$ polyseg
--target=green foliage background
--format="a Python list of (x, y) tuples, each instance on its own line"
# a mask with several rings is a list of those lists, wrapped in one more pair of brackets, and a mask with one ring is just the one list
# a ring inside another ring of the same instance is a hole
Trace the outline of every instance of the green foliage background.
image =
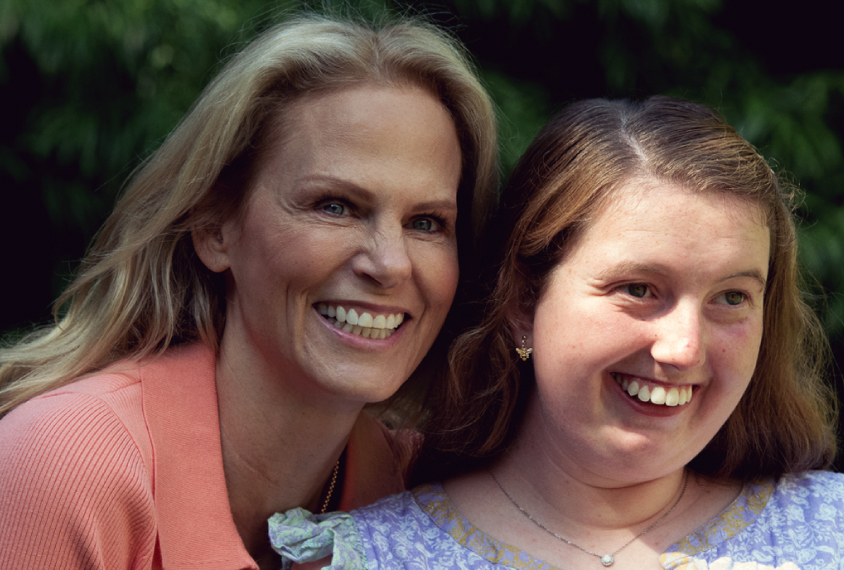
[[(376, 16), (385, 13), (422, 13), (453, 30), (468, 46), (501, 112), (504, 176), (548, 115), (568, 101), (590, 96), (641, 97), (662, 92), (715, 105), (767, 157), (771, 165), (804, 189), (801, 259), (812, 276), (812, 297), (838, 352), (844, 345), (844, 161), (844, 67), (833, 19), (811, 1), (792, 6), (787, 14), (776, 13), (767, 2), (710, 0), (455, 0), (420, 3), (363, 0), (354, 2), (323, 2), (318, 7)], [(2, 223), (4, 308), (0, 312), (0, 331), (18, 330), (49, 319), (49, 304), (58, 295), (132, 169), (161, 142), (229, 54), (286, 13), (310, 6), (302, 2), (247, 0), (0, 0), (0, 92), (5, 110), (0, 138), (0, 180), (5, 204)]]

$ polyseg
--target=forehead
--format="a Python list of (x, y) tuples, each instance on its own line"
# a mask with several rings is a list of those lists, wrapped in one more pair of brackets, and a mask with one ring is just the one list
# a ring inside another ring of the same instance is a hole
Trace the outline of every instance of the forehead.
[(770, 236), (764, 210), (753, 202), (725, 194), (691, 192), (681, 186), (649, 178), (637, 178), (628, 181), (615, 191), (586, 223), (584, 228), (563, 259), (578, 255), (611, 257), (638, 256), (658, 264), (663, 262), (681, 267), (695, 262), (729, 260), (735, 264), (763, 265), (766, 271), (770, 250)]
[[(669, 213), (675, 215), (689, 215), (693, 218), (705, 212), (718, 212), (736, 225), (749, 224), (767, 227), (768, 223), (765, 209), (755, 201), (727, 193), (693, 191), (681, 185), (649, 177), (637, 177), (628, 180), (606, 198), (603, 204), (597, 210), (587, 227), (603, 216), (621, 216), (634, 214), (644, 217), (650, 215), (657, 217)], [(630, 221), (634, 222), (635, 218), (630, 215)]]
[[(389, 83), (361, 82), (342, 87), (303, 93), (288, 103), (277, 116), (286, 131), (295, 131), (299, 129), (329, 129), (335, 131), (345, 128), (355, 130), (395, 124), (399, 117), (407, 122), (419, 119), (446, 118), (453, 125), (452, 117), (443, 103), (430, 91), (412, 83), (393, 84)], [(390, 110), (398, 106), (402, 111), (398, 117)]]
[[(372, 83), (361, 83), (338, 89), (305, 93), (282, 107), (272, 118), (270, 128), (262, 143), (261, 164), (276, 159), (283, 154), (300, 151), (305, 146), (318, 153), (328, 155), (339, 149), (346, 152), (352, 149), (359, 153), (393, 155), (409, 143), (431, 132), (445, 138), (456, 137), (456, 127), (451, 114), (441, 101), (428, 91), (413, 84), (399, 85)], [(423, 149), (426, 155), (437, 155), (437, 149), (432, 146)]]

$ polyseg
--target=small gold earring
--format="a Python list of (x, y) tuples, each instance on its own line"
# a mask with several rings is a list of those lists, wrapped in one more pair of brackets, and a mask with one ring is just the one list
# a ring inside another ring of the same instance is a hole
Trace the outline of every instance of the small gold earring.
[(522, 361), (526, 361), (530, 356), (533, 350), (532, 348), (526, 348), (526, 336), (523, 334), (521, 344), (522, 344), (521, 348), (514, 348)]

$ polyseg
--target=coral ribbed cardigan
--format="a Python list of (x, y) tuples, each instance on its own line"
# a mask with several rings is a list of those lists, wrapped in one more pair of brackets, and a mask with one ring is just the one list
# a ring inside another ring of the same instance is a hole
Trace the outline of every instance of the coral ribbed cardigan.
[[(214, 372), (214, 353), (202, 345), (195, 344), (170, 349), (164, 356), (141, 368), (127, 366), (81, 380), (28, 401), (0, 420), (0, 569), (256, 569), (237, 532), (231, 516), (223, 471)], [(379, 422), (362, 414), (350, 437), (340, 508), (347, 511), (403, 489), (410, 443), (395, 440)]]

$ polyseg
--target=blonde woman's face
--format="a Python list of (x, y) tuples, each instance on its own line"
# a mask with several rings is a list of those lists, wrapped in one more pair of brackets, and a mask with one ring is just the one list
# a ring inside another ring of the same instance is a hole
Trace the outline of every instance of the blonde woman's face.
[(764, 293), (769, 261), (769, 232), (763, 215), (755, 205), (718, 195), (695, 195), (679, 187), (652, 180), (633, 180), (598, 214), (551, 275), (548, 284), (537, 305), (529, 338), (532, 343), (537, 390), (530, 406), (527, 433), (545, 439), (544, 446), (579, 476), (606, 482), (646, 481), (683, 467), (710, 441), (737, 405), (753, 374), (762, 338)]
[(461, 152), (453, 120), (440, 102), (424, 91), (364, 85), (333, 93), (307, 96), (285, 111), (284, 139), (271, 148), (262, 161), (243, 218), (226, 223), (217, 247), (222, 262), (211, 269), (227, 271), (227, 314), (223, 342), (238, 343), (243, 364), (269, 371), (298, 393), (359, 403), (379, 401), (392, 395), (417, 366), (434, 341), (449, 310), (459, 278), (456, 240), (457, 190), (461, 172)]

